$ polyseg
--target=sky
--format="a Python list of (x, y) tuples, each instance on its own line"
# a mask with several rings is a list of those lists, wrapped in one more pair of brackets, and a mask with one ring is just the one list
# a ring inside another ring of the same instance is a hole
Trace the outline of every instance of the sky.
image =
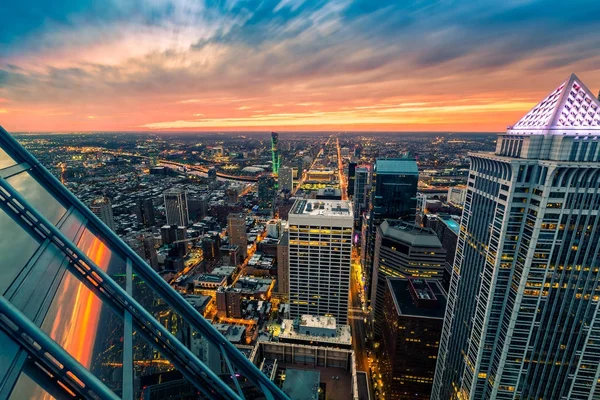
[(265, 0), (261, 1), (123, 0), (32, 0), (0, 2), (0, 15), (6, 16), (0, 28), (0, 125), (12, 132), (120, 131), (165, 130), (206, 131), (264, 130), (299, 131), (503, 131), (574, 72), (596, 93), (600, 87), (600, 2), (596, 0), (475, 0)]

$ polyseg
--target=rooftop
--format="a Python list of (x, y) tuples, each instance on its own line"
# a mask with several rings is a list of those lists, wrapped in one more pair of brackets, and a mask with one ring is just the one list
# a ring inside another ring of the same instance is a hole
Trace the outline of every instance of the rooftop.
[(375, 165), (375, 171), (379, 174), (401, 174), (418, 175), (418, 169), (416, 161), (413, 159), (403, 159), (377, 159)]
[(331, 329), (336, 329), (335, 336), (331, 337), (323, 336), (302, 334), (293, 329), (294, 320), (288, 319), (283, 319), (282, 328), (279, 334), (279, 339), (287, 339), (304, 340), (308, 342), (315, 342), (328, 343), (336, 345), (343, 345), (350, 346), (352, 343), (352, 337), (349, 325), (337, 325)]
[(429, 228), (423, 228), (407, 222), (396, 220), (385, 220), (380, 226), (383, 235), (390, 238), (403, 242), (415, 247), (420, 247), (441, 248), (442, 245), (439, 239), (433, 230)]
[(306, 199), (298, 199), (291, 208), (290, 214), (320, 216), (335, 217), (345, 217), (352, 216), (352, 207), (350, 201), (340, 200), (328, 200)]
[(302, 326), (314, 328), (319, 328), (336, 329), (336, 321), (334, 317), (328, 316), (315, 316), (307, 314), (301, 316), (300, 325)]
[(439, 216), (439, 220), (455, 233), (458, 234), (460, 229), (460, 225), (456, 220), (449, 216)]
[[(406, 278), (393, 278), (387, 277), (387, 283), (392, 293), (398, 315), (426, 318), (443, 319), (447, 301), (446, 294), (437, 280), (412, 279)], [(423, 300), (423, 304), (418, 303)], [(411, 285), (413, 290), (411, 291)]]
[(320, 372), (316, 370), (300, 370), (291, 368), (287, 368), (285, 373), (286, 377), (282, 389), (291, 399), (298, 400), (318, 400), (319, 395)]

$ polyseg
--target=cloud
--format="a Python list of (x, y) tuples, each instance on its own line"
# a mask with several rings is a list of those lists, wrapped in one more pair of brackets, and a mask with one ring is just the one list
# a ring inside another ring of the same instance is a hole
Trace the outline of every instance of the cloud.
[[(266, 0), (259, 3), (233, 2), (202, 3), (190, 0), (110, 1), (107, 7), (94, 0), (60, 0), (55, 7), (38, 0), (39, 8), (16, 4), (7, 6), (13, 19), (0, 35), (0, 95), (25, 108), (43, 108), (57, 103), (75, 115), (108, 115), (125, 112), (137, 119), (122, 123), (146, 126), (151, 120), (138, 124), (142, 109), (152, 109), (150, 114), (169, 113), (169, 118), (155, 120), (185, 121), (186, 116), (200, 114), (211, 116), (240, 118), (239, 111), (278, 108), (309, 111), (368, 110), (376, 104), (423, 103), (436, 96), (451, 102), (457, 95), (476, 105), (480, 93), (503, 100), (519, 97), (530, 103), (557, 84), (571, 71), (597, 78), (600, 38), (600, 2), (587, 2), (579, 7), (561, 1), (483, 0), (479, 2), (368, 0), (322, 0), (308, 1)], [(33, 8), (40, 11), (31, 16)]]

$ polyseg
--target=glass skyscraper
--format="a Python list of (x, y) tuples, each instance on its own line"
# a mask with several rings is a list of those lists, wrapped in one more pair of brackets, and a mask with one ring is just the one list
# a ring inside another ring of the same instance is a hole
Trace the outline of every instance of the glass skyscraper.
[(159, 383), (174, 382), (197, 398), (236, 399), (246, 398), (287, 399), (285, 394), (217, 331), (191, 305), (109, 229), (12, 137), (0, 127), (0, 399), (47, 399), (51, 398), (130, 399), (143, 397), (146, 392), (157, 391)]
[(574, 74), (503, 134), (499, 135), (495, 153), (471, 153), (471, 166), (452, 275), (432, 395), (432, 399), (600, 399), (600, 158), (600, 103)]

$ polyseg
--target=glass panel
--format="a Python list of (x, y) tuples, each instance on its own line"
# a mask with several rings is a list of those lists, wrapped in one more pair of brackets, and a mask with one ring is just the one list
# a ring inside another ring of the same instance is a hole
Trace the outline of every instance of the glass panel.
[(7, 179), (8, 183), (23, 196), (28, 203), (48, 219), (51, 223), (56, 224), (64, 214), (66, 210), (54, 197), (31, 176), (28, 171), (26, 171)]
[(11, 400), (52, 400), (56, 398), (52, 396), (27, 375), (25, 373), (21, 372), (13, 390), (12, 391), (9, 398)]
[[(92, 372), (117, 394), (121, 394), (124, 326), (122, 317), (114, 313), (111, 307), (103, 302), (71, 273), (66, 273), (55, 295), (41, 328), (76, 359)], [(120, 283), (124, 284), (125, 261), (108, 248), (102, 240), (85, 228), (77, 243), (78, 247), (97, 265)]]
[(12, 166), (16, 164), (18, 164), (2, 149), (0, 149), (0, 169), (1, 169)]
[(0, 255), (2, 260), (0, 270), (0, 293), (4, 294), (7, 289), (13, 281), (18, 275), (39, 246), (39, 243), (31, 236), (9, 216), (0, 208)]

